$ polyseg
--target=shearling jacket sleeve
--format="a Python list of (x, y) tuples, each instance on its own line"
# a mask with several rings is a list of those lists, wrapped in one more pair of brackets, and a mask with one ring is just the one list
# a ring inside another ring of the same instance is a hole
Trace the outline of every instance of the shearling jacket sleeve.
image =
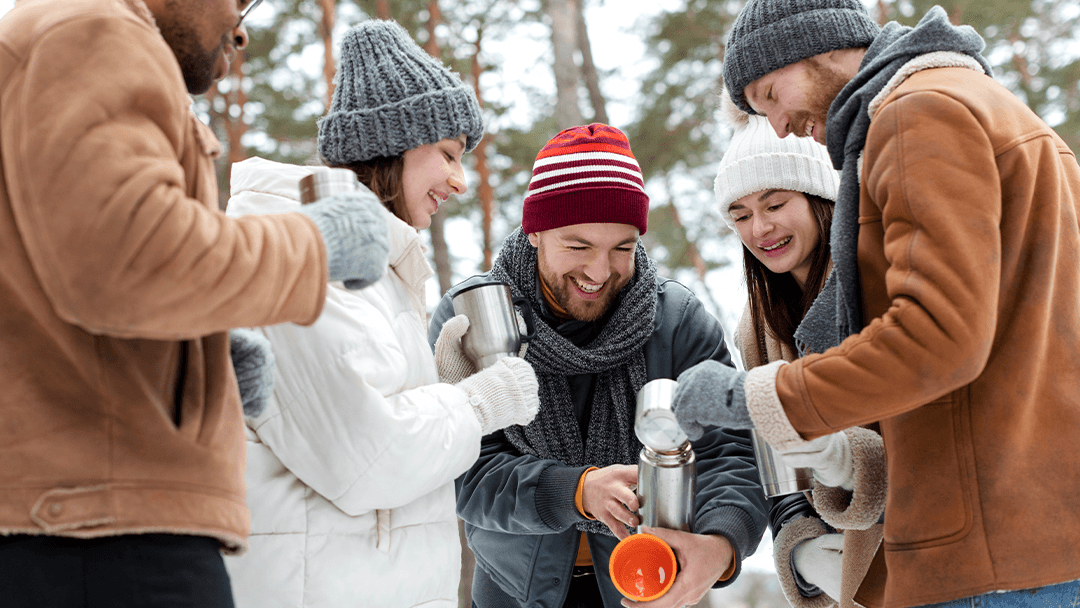
[(880, 259), (865, 257), (860, 246), (860, 271), (863, 276), (883, 276), (884, 285), (864, 286), (864, 293), (872, 294), (863, 307), (877, 316), (861, 331), (823, 354), (811, 355), (782, 368), (776, 378), (776, 391), (793, 426), (806, 438), (893, 417), (927, 404), (974, 381), (983, 371), (994, 345), (1002, 271), (1002, 193), (995, 153), (978, 118), (965, 105), (935, 92), (920, 92), (885, 103), (873, 119), (863, 158), (864, 203), (860, 211), (860, 241), (880, 238), (884, 249)]
[(424, 339), (424, 324), (418, 319), (407, 327), (395, 327), (387, 318), (403, 318), (382, 305), (390, 298), (380, 297), (391, 282), (388, 278), (355, 294), (332, 288), (323, 314), (312, 327), (283, 324), (261, 329), (277, 347), (274, 397), (263, 414), (247, 423), (295, 476), (350, 516), (374, 509), (392, 509), (406, 504), (454, 480), (476, 460), (481, 436), (480, 424), (462, 388), (438, 383), (435, 366)]
[(231, 220), (217, 210), (216, 180), (211, 157), (216, 141), (194, 115), (174, 55), (154, 27), (135, 18), (120, 19), (87, 15), (66, 20), (49, 28), (3, 84), (0, 144), (12, 211), (36, 277), (59, 317), (92, 333), (124, 338), (190, 339), (237, 327), (292, 321), (311, 323), (319, 313), (326, 281), (325, 252), (314, 223), (299, 215)]

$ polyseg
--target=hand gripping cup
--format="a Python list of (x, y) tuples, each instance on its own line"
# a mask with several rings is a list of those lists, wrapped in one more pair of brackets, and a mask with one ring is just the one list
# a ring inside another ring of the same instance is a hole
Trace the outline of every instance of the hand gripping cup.
[[(688, 438), (679, 426), (672, 409), (672, 400), (677, 383), (670, 379), (656, 379), (644, 385), (638, 393), (635, 421), (635, 434), (644, 446), (639, 454), (637, 495), (641, 506), (639, 510), (642, 525), (691, 532), (694, 522), (694, 508), (696, 489), (695, 456)], [(641, 602), (656, 599), (668, 591), (677, 573), (677, 562), (671, 548), (661, 538), (643, 533), (636, 533), (618, 542), (609, 561), (609, 572), (616, 587), (625, 597)]]
[(617, 544), (611, 555), (609, 563), (609, 573), (616, 589), (626, 597), (639, 602), (650, 601), (658, 598), (668, 591), (674, 581), (677, 568), (677, 562), (673, 551), (663, 540), (650, 534), (638, 533), (628, 537)]
[[(509, 285), (495, 280), (470, 286), (457, 293), (452, 301), (455, 314), (465, 314), (469, 320), (469, 326), (461, 341), (465, 354), (480, 370), (507, 356), (518, 356), (522, 344), (533, 337), (535, 324), (531, 306), (525, 298), (512, 296)], [(528, 333), (523, 336), (518, 326), (515, 305), (520, 305)]]

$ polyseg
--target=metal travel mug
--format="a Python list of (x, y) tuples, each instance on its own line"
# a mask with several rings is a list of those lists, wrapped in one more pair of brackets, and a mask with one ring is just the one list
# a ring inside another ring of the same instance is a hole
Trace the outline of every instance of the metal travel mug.
[(340, 168), (318, 167), (315, 172), (300, 179), (300, 200), (302, 204), (310, 204), (337, 193), (358, 190), (361, 185), (355, 173), (348, 169)]
[(695, 455), (687, 437), (680, 427), (672, 409), (672, 399), (678, 382), (670, 379), (656, 379), (643, 386), (638, 392), (635, 421), (635, 433), (644, 446), (639, 455), (638, 484), (636, 492), (639, 496), (641, 523), (647, 526), (686, 531), (690, 531), (694, 523), (694, 509), (696, 486)]
[[(535, 324), (531, 306), (524, 297), (513, 297), (509, 284), (493, 281), (467, 287), (455, 295), (452, 301), (455, 314), (465, 314), (469, 320), (469, 327), (462, 339), (463, 348), (467, 357), (482, 369), (505, 357), (518, 355), (522, 344), (533, 337)], [(528, 333), (523, 336), (518, 326), (514, 305), (520, 305)]]
[(767, 497), (775, 497), (811, 490), (813, 477), (813, 469), (807, 468), (794, 468), (786, 465), (776, 450), (766, 442), (765, 438), (756, 429), (752, 431), (753, 447), (761, 484)]

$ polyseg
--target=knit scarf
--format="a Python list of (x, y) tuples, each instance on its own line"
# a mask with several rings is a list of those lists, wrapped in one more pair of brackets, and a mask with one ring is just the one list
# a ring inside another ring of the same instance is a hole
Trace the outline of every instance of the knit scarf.
[(830, 107), (827, 118), (827, 149), (836, 168), (842, 172), (832, 225), (830, 246), (834, 270), (818, 298), (807, 313), (796, 334), (800, 355), (810, 352), (823, 352), (863, 328), (857, 260), (859, 197), (859, 158), (863, 150), (871, 120), (870, 104), (901, 67), (917, 56), (940, 51), (950, 51), (969, 55), (980, 63), (987, 74), (992, 74), (990, 66), (980, 54), (986, 43), (971, 26), (953, 26), (942, 8), (936, 5), (913, 27), (903, 26), (896, 22), (887, 23), (868, 49), (857, 73), (838, 95)]
[[(635, 250), (635, 274), (613, 302), (605, 326), (588, 346), (578, 347), (543, 322), (536, 323), (535, 336), (530, 340), (525, 359), (532, 365), (538, 379), (540, 407), (535, 419), (528, 425), (507, 427), (504, 432), (510, 443), (523, 453), (546, 459), (557, 460), (571, 467), (588, 466), (604, 467), (614, 464), (636, 464), (641, 446), (633, 431), (637, 392), (648, 381), (643, 347), (653, 332), (657, 300), (655, 267), (639, 240)], [(525, 297), (536, 310), (540, 310), (537, 251), (520, 228), (506, 239), (489, 275), (493, 279), (509, 283), (512, 295)], [(570, 393), (569, 376), (596, 373), (597, 378), (593, 393), (587, 429), (587, 439), (583, 442)], [(597, 520), (577, 523), (578, 530), (612, 535), (606, 526)]]

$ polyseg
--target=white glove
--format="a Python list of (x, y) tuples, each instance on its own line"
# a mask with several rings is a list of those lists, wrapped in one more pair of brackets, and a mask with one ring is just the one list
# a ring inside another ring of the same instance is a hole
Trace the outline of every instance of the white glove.
[(848, 439), (842, 431), (808, 441), (803, 446), (781, 453), (781, 459), (789, 466), (796, 468), (811, 468), (816, 479), (825, 486), (840, 487), (850, 491), (854, 486), (854, 466)]
[(461, 341), (462, 337), (469, 327), (469, 320), (467, 316), (459, 314), (445, 322), (436, 341), (435, 350), (435, 360), (441, 382), (455, 384), (476, 373), (477, 369), (474, 363), (465, 355)]
[(527, 425), (533, 420), (539, 408), (538, 383), (531, 365), (522, 358), (506, 357), (456, 384), (469, 395), (469, 400), (482, 427), (482, 433), (486, 435), (511, 425)]
[(794, 566), (799, 576), (805, 581), (816, 586), (833, 599), (838, 601), (841, 590), (841, 584), (843, 553), (843, 534), (837, 533), (829, 533), (802, 542), (796, 546), (792, 553)]
[[(456, 384), (465, 378), (474, 374), (478, 371), (476, 365), (463, 351), (462, 338), (469, 328), (469, 320), (467, 316), (459, 314), (446, 321), (441, 330), (435, 346), (435, 359), (441, 383)], [(519, 312), (515, 311), (519, 330), (524, 336), (527, 331), (525, 320)], [(528, 343), (523, 343), (517, 356), (524, 358)]]

